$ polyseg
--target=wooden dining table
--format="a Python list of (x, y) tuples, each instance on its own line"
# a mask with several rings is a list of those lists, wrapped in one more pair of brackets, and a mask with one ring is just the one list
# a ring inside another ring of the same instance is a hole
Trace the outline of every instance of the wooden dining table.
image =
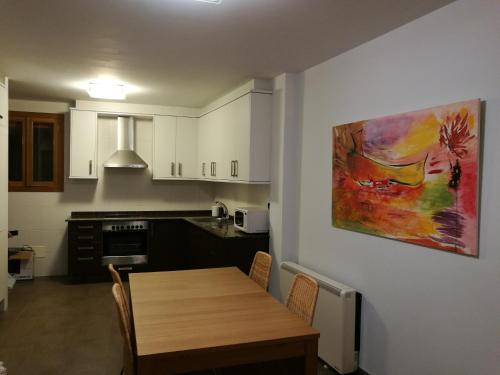
[(317, 373), (317, 347), (319, 332), (291, 312), (236, 267), (163, 272), (135, 273), (129, 275), (131, 304), (137, 351), (137, 374), (172, 374), (296, 357), (304, 357), (304, 374), (312, 375)]

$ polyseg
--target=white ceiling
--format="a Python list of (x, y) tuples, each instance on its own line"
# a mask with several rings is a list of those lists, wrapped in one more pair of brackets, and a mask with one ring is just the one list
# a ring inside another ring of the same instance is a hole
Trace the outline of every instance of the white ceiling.
[(87, 81), (105, 76), (130, 84), (134, 91), (128, 95), (127, 101), (137, 103), (194, 106), (201, 106), (228, 90), (250, 78), (270, 78), (283, 72), (299, 72), (378, 36), (453, 1), (451, 0), (223, 0), (221, 6), (188, 0), (0, 0), (0, 71), (11, 78), (11, 98), (68, 101), (89, 98), (84, 89)]

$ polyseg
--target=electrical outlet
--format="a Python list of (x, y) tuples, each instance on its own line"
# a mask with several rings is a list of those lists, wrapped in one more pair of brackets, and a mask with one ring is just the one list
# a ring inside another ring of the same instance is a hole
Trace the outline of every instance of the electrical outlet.
[(45, 258), (46, 256), (47, 249), (46, 246), (31, 246), (34, 252), (35, 256), (35, 258)]

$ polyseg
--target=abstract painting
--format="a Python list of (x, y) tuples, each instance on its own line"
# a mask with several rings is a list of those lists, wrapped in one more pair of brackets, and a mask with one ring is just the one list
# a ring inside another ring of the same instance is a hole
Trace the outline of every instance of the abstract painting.
[(478, 197), (480, 100), (476, 99), (418, 111), (341, 125), (333, 127), (332, 221), (335, 227), (371, 234), (470, 256), (478, 257)]

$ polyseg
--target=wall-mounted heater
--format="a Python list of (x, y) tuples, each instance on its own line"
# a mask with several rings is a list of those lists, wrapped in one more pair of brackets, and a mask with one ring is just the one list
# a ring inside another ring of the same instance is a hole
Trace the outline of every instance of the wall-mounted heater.
[(318, 297), (317, 305), (313, 322), (313, 326), (320, 331), (318, 350), (319, 357), (341, 374), (346, 374), (356, 371), (358, 366), (360, 327), (361, 295), (356, 290), (292, 262), (282, 262), (280, 266), (280, 282), (281, 294), (285, 299), (291, 285), (294, 275), (299, 272), (304, 273), (317, 280), (320, 287)]

